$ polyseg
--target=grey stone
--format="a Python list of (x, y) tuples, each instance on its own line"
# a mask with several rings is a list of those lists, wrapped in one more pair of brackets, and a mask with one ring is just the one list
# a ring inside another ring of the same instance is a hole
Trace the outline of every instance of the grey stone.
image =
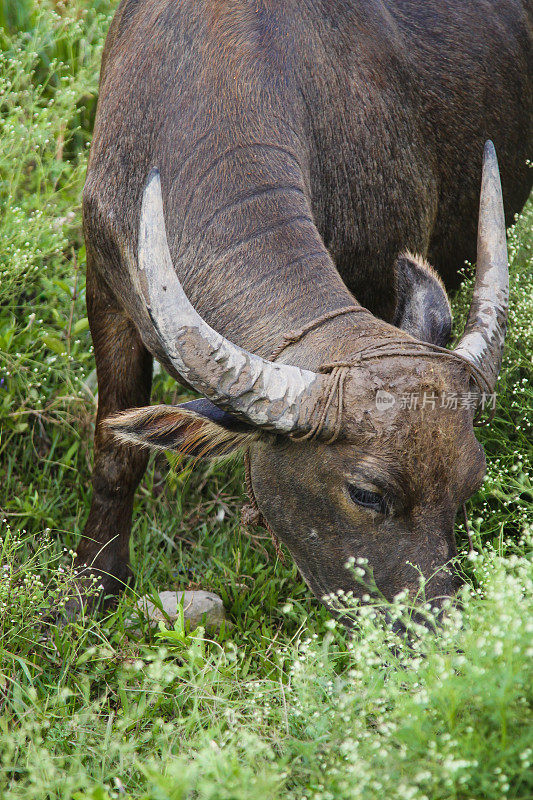
[(226, 620), (225, 612), (222, 600), (219, 596), (211, 592), (198, 590), (200, 591), (164, 591), (159, 593), (159, 598), (164, 611), (162, 611), (146, 596), (138, 601), (137, 606), (154, 625), (167, 620), (175, 621), (178, 617), (178, 605), (183, 601), (184, 619), (194, 628), (203, 623), (205, 614), (205, 624), (209, 626), (220, 626), (222, 622)]

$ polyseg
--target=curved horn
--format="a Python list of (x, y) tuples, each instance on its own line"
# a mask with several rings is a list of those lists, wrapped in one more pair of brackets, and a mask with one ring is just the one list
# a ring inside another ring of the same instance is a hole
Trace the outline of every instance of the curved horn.
[(455, 350), (481, 370), (486, 379), (490, 392), (494, 391), (502, 361), (504, 342), (507, 326), (509, 299), (509, 277), (504, 210), (497, 158), (493, 143), (489, 140), (485, 145), (484, 149), (478, 232), (476, 275), (472, 300), (465, 330)]
[(323, 376), (295, 366), (270, 362), (231, 343), (207, 324), (194, 309), (188, 299), (173, 267), (166, 234), (159, 172), (154, 169), (149, 175), (143, 196), (139, 235), (138, 260), (141, 282), (149, 313), (164, 351), (178, 372), (199, 392), (223, 409), (254, 425), (285, 433), (296, 431), (304, 433), (311, 429), (312, 412), (322, 391)]

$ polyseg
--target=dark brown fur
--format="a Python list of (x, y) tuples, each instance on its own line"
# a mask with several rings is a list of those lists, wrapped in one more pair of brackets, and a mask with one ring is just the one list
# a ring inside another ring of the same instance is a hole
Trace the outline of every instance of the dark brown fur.
[[(207, 322), (235, 343), (267, 357), (284, 333), (329, 310), (352, 303), (354, 296), (377, 316), (372, 320), (334, 319), (285, 352), (284, 359), (309, 368), (352, 354), (364, 343), (385, 333), (397, 307), (395, 261), (407, 249), (430, 259), (449, 289), (456, 286), (463, 259), (474, 259), (483, 143), (492, 137), (499, 157), (508, 223), (524, 203), (532, 184), (526, 161), (531, 154), (531, 21), (521, 0), (426, 0), (363, 0), (256, 0), (123, 0), (114, 19), (105, 48), (97, 118), (84, 197), (84, 222), (88, 256), (88, 307), (98, 369), (99, 407), (95, 443), (94, 496), (79, 559), (111, 574), (103, 582), (110, 591), (127, 575), (128, 543), (133, 493), (147, 462), (145, 453), (112, 441), (100, 423), (107, 415), (149, 402), (152, 352), (172, 372), (155, 338), (126, 256), (136, 254), (141, 193), (148, 172), (155, 165), (161, 172), (169, 244), (175, 268), (191, 302)], [(399, 527), (383, 530), (379, 546), (360, 545), (381, 559), (390, 591), (407, 583), (397, 561), (411, 555), (425, 573), (453, 553), (453, 520), (458, 501), (479, 471), (480, 456), (471, 429), (471, 414), (465, 412), (416, 432), (400, 418), (386, 442), (382, 422), (375, 420), (371, 451), (392, 467), (395, 453), (384, 455), (393, 438), (409, 493), (401, 537), (417, 527), (427, 544), (394, 549)], [(266, 439), (251, 448), (254, 483), (262, 510), (279, 528), (316, 593), (333, 586), (327, 567), (346, 556), (351, 529), (360, 537), (369, 517), (356, 520), (336, 500), (334, 483), (327, 484), (330, 454), (318, 446)], [(312, 509), (317, 526), (337, 532), (313, 551), (293, 531), (304, 506)], [(430, 458), (441, 495), (429, 500), (426, 480), (422, 503), (413, 477)], [(404, 362), (396, 386), (420, 388), (420, 375)], [(460, 370), (443, 378), (437, 369), (434, 380), (455, 388), (469, 385)], [(331, 467), (366, 452), (360, 440)], [(448, 545), (434, 544), (441, 533)]]

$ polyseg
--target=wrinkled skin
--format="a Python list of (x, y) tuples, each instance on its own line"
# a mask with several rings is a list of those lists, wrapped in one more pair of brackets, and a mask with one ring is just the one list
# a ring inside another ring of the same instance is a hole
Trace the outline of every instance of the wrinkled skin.
[[(287, 436), (255, 431), (207, 403), (126, 412), (111, 425), (122, 440), (199, 455), (216, 455), (249, 445), (252, 485), (258, 507), (279, 539), (287, 545), (308, 585), (320, 600), (341, 590), (361, 596), (369, 590), (369, 578), (359, 582), (346, 566), (349, 558), (366, 559), (378, 592), (389, 601), (406, 588), (413, 599), (430, 601), (438, 609), (445, 598), (453, 597), (461, 582), (454, 559), (457, 554), (454, 535), (454, 521), (459, 507), (480, 487), (485, 471), (485, 457), (473, 429), (473, 410), (460, 402), (448, 409), (442, 399), (451, 396), (476, 398), (466, 368), (459, 362), (432, 357), (414, 360), (400, 356), (376, 361), (351, 369), (345, 390), (342, 428), (337, 442), (297, 441)], [(352, 496), (354, 488), (379, 495), (384, 500), (380, 510), (363, 506)], [(387, 391), (396, 398), (394, 405), (385, 409), (376, 407), (376, 391)], [(418, 407), (405, 407), (401, 396), (418, 397)], [(425, 585), (421, 594), (419, 578), (423, 577)]]
[[(429, 258), (449, 289), (456, 287), (464, 259), (474, 260), (483, 144), (492, 137), (498, 154), (508, 223), (530, 192), (532, 80), (530, 20), (521, 0), (489, 4), (485, 0), (409, 2), (225, 0), (122, 0), (104, 51), (97, 117), (83, 202), (87, 261), (87, 303), (99, 383), (91, 509), (80, 545), (78, 565), (91, 567), (104, 585), (104, 594), (117, 594), (129, 576), (129, 541), (134, 492), (147, 464), (147, 453), (130, 442), (207, 455), (250, 447), (253, 486), (260, 507), (318, 596), (351, 585), (344, 563), (347, 556), (368, 557), (380, 590), (389, 598), (403, 588), (417, 591), (416, 570), (405, 563), (408, 558), (430, 579), (427, 593), (436, 598), (453, 593), (459, 578), (451, 571), (432, 576), (454, 556), (453, 523), (458, 506), (478, 487), (484, 460), (473, 434), (472, 411), (376, 411), (375, 392), (379, 387), (397, 394), (424, 389), (470, 391), (462, 366), (435, 359), (383, 359), (351, 375), (346, 387), (342, 435), (335, 444), (306, 443), (237, 425), (215, 409), (137, 412), (124, 419), (121, 441), (105, 422), (113, 415), (149, 404), (153, 356), (178, 380), (183, 380), (160, 343), (136, 271), (141, 200), (147, 175), (154, 166), (160, 172), (171, 261), (190, 302), (205, 321), (234, 344), (268, 359), (284, 334), (329, 311), (359, 302), (374, 316), (345, 316), (328, 322), (285, 351), (281, 360), (314, 371), (327, 361), (352, 357), (363, 344), (393, 333), (404, 342), (408, 334), (443, 345), (450, 328), (449, 305), (437, 277), (415, 267), (403, 281), (397, 271), (406, 250)], [(347, 482), (376, 492), (378, 472), (393, 502), (387, 516), (364, 508), (348, 499)]]
[[(454, 595), (461, 582), (455, 566), (449, 562), (457, 555), (454, 534), (454, 521), (459, 506), (480, 487), (485, 470), (485, 455), (474, 434), (471, 410), (432, 409), (411, 411), (397, 406), (385, 411), (377, 411), (372, 391), (363, 392), (354, 377), (348, 387), (343, 440), (331, 445), (316, 443), (296, 443), (279, 437), (274, 441), (261, 441), (251, 448), (253, 484), (259, 507), (291, 552), (311, 590), (321, 598), (340, 589), (362, 596), (367, 590), (345, 566), (350, 557), (367, 559), (378, 589), (389, 601), (404, 588), (417, 597), (420, 574), (426, 579), (425, 598), (439, 607), (443, 599)], [(436, 381), (401, 380), (402, 391), (423, 397), (424, 392), (468, 392), (468, 383), (462, 370), (448, 369), (449, 374)], [(383, 513), (357, 505), (350, 496), (349, 485), (387, 496), (387, 512)], [(399, 396), (397, 386), (388, 384), (388, 390)]]

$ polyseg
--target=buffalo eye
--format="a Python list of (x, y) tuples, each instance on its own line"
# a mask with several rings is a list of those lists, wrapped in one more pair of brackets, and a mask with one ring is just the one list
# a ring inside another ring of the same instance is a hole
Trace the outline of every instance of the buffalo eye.
[(376, 492), (360, 488), (352, 484), (348, 484), (348, 490), (351, 500), (355, 503), (363, 507), (382, 513), (386, 513), (386, 502), (384, 497), (380, 494)]

